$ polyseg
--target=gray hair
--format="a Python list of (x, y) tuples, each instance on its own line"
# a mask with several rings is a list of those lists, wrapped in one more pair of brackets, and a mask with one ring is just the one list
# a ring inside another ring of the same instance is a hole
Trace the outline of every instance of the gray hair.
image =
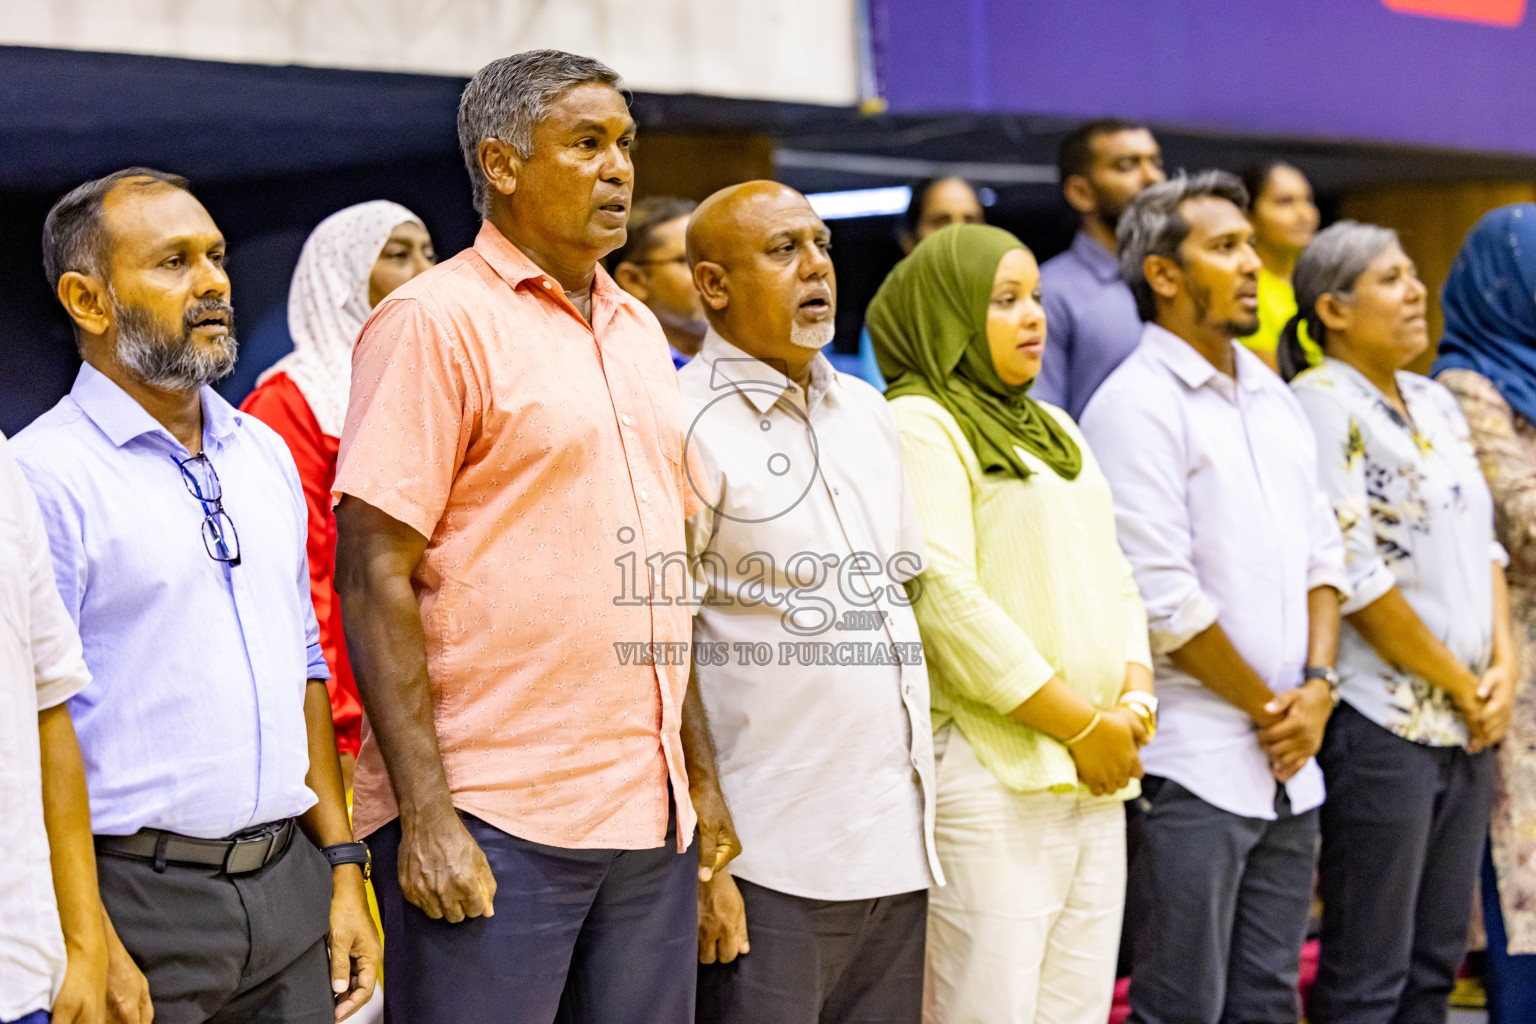
[(1154, 254), (1183, 265), (1179, 250), (1192, 227), (1180, 212), (1181, 205), (1188, 200), (1211, 197), (1228, 200), (1246, 213), (1249, 202), (1247, 190), (1235, 175), (1221, 170), (1207, 170), (1188, 177), (1182, 173), (1166, 181), (1150, 186), (1139, 194), (1120, 218), (1117, 231), (1117, 246), (1121, 277), (1130, 288), (1136, 300), (1138, 313), (1143, 321), (1152, 321), (1156, 314), (1153, 292), (1145, 276), (1145, 259)]
[(56, 291), (63, 274), (73, 271), (103, 278), (109, 245), (102, 219), (102, 209), (106, 197), (121, 184), (125, 187), (171, 187), (192, 193), (188, 181), (184, 177), (136, 165), (81, 184), (56, 201), (46, 216), (42, 236), (42, 251), (45, 274), (51, 288)]
[(1326, 328), (1317, 314), (1317, 305), (1324, 296), (1330, 294), (1346, 298), (1352, 296), (1360, 278), (1371, 264), (1389, 248), (1400, 245), (1399, 237), (1393, 229), (1344, 219), (1318, 233), (1300, 254), (1292, 274), (1298, 313), (1283, 329), (1277, 350), (1277, 359), (1283, 376), (1287, 381), (1307, 368), (1308, 362), (1299, 337), (1300, 324), (1305, 323), (1311, 338), (1321, 347), (1326, 345)]
[(549, 106), (567, 91), (584, 84), (597, 83), (621, 90), (622, 80), (618, 73), (596, 59), (551, 49), (530, 50), (490, 62), (473, 76), (461, 96), (457, 118), (458, 138), (472, 185), (474, 207), (482, 217), (487, 215), (490, 188), (478, 161), (479, 144), (486, 137), (506, 141), (523, 160), (532, 156), (535, 126), (547, 115)]

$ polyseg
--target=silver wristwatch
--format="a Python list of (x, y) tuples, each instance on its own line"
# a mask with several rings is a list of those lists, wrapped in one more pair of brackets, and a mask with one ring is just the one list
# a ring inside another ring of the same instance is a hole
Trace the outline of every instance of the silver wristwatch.
[(1305, 669), (1304, 680), (1322, 679), (1328, 686), (1330, 695), (1335, 706), (1340, 702), (1340, 678), (1336, 670), (1331, 666), (1316, 666)]

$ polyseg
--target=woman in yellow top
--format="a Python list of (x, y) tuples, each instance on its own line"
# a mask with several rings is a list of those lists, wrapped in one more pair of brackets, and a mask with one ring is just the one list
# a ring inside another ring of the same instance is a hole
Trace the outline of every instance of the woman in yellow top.
[(1046, 333), (1036, 260), (1014, 236), (996, 227), (961, 225), (936, 231), (894, 269), (869, 307), (867, 321), (901, 436), (903, 459), (926, 538), (927, 564), (915, 606), (931, 680), (937, 768), (937, 844), (948, 884), (930, 895), (926, 1021), (948, 1024), (1032, 1024), (1037, 1021), (1102, 1023), (1110, 1011), (1125, 884), (1124, 800), (1136, 794), (1140, 747), (1156, 729), (1145, 615), (1129, 565), (1118, 547), (1109, 485), (1068, 414), (1027, 397), (1040, 366)]
[[(1250, 218), (1255, 232), (1255, 247), (1262, 263), (1258, 282), (1259, 330), (1241, 341), (1273, 369), (1277, 369), (1277, 346), (1282, 329), (1298, 313), (1292, 277), (1297, 258), (1319, 228), (1320, 217), (1309, 181), (1299, 170), (1285, 163), (1273, 162), (1249, 168), (1241, 175), (1250, 196)], [(1300, 338), (1308, 366), (1318, 365), (1322, 358), (1321, 350), (1305, 332)], [(1307, 368), (1300, 365), (1292, 369), (1291, 376)]]

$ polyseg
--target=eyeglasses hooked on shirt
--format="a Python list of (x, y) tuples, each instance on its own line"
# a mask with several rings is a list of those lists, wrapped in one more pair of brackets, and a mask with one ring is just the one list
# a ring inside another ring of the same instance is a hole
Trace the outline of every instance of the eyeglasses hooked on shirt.
[(222, 505), (222, 488), (216, 471), (205, 453), (176, 461), (188, 490), (201, 503), (205, 516), (201, 528), (203, 542), (209, 557), (233, 567), (241, 564), (238, 536), (232, 520)]

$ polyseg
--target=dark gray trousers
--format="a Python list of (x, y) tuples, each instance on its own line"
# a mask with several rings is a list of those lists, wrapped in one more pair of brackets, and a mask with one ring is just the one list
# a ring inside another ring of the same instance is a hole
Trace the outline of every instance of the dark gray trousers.
[(1295, 1024), (1300, 1015), (1297, 981), (1313, 886), (1318, 810), (1293, 815), (1284, 788), (1276, 784), (1276, 821), (1242, 817), (1214, 807), (1170, 780), (1149, 778), (1142, 783), (1151, 805), (1145, 817), (1129, 890), (1141, 904), (1135, 914), (1129, 1024)]
[(1400, 738), (1343, 703), (1333, 714), (1318, 758), (1327, 778), (1328, 798), (1322, 813), (1321, 893), (1323, 900), (1323, 924), (1319, 973), (1310, 998), (1309, 1015), (1314, 1024), (1443, 1024), (1458, 969), (1466, 953), (1467, 925), (1492, 803), (1494, 762), (1491, 750), (1470, 756), (1463, 748), (1431, 747)]
[(296, 831), (286, 852), (258, 872), (232, 877), (217, 869), (169, 864), (159, 873), (150, 862), (100, 852), (97, 859), (101, 897), (121, 941), (148, 980), (156, 1024), (334, 1024), (327, 942), (332, 884), (330, 865), (302, 833)]
[(791, 896), (739, 879), (751, 951), (730, 963), (698, 966), (697, 1024), (917, 1024), (921, 1020), (927, 903), (927, 890), (880, 898), (848, 901), (824, 901)]

